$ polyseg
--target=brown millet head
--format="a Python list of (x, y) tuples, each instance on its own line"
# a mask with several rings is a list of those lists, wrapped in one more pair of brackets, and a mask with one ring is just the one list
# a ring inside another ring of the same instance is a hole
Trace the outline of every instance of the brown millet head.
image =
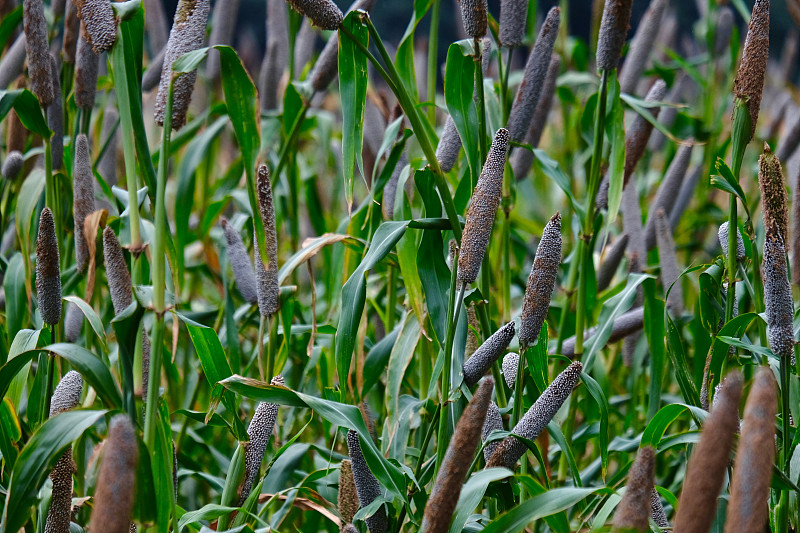
[(523, 142), (530, 128), (532, 119), (537, 108), (548, 71), (560, 23), (560, 8), (554, 7), (549, 10), (541, 27), (535, 44), (527, 60), (522, 81), (519, 86), (510, 112), (507, 124), (510, 138), (518, 142)]
[(344, 15), (332, 0), (287, 0), (292, 7), (298, 12), (306, 16), (316, 26), (322, 29), (329, 30), (337, 30), (343, 19)]
[(316, 92), (323, 91), (331, 82), (338, 72), (338, 35), (333, 35), (328, 41), (319, 55), (314, 65), (306, 78), (311, 81), (312, 88)]
[(262, 261), (257, 237), (254, 235), (256, 286), (260, 313), (264, 316), (269, 316), (275, 313), (279, 308), (279, 287), (277, 257), (277, 235), (273, 199), (269, 171), (265, 164), (258, 167), (256, 189), (260, 216), (265, 229), (266, 253), (269, 262), (266, 266)]
[(667, 2), (666, 0), (654, 0), (646, 10), (638, 26), (627, 53), (623, 67), (619, 77), (620, 81), (621, 91), (630, 94), (634, 93), (637, 85), (642, 78), (649, 57), (660, 31)]
[(73, 480), (73, 474), (76, 470), (71, 448), (68, 448), (61, 456), (49, 474), (52, 484), (51, 498), (44, 529), (44, 533), (69, 533), (72, 510)]
[(6, 158), (3, 162), (2, 167), (0, 171), (0, 175), (7, 180), (12, 181), (18, 176), (24, 165), (24, 156), (20, 151), (14, 150), (7, 154)]
[(651, 517), (658, 527), (664, 529), (670, 527), (668, 519), (659, 495), (654, 487), (651, 493)]
[(460, 285), (467, 285), (472, 283), (476, 280), (485, 253), (488, 246), (494, 220), (501, 199), (503, 178), (509, 135), (508, 130), (501, 128), (496, 134), (472, 197), (465, 219), (466, 220), (461, 242), (457, 277)]
[(116, 40), (117, 22), (111, 4), (110, 0), (74, 0), (78, 10), (78, 15), (83, 22), (81, 29), (83, 37), (91, 44), (93, 51), (97, 54), (110, 50)]
[(782, 241), (786, 244), (789, 237), (788, 228), (789, 223), (788, 206), (788, 198), (780, 161), (777, 156), (770, 149), (769, 145), (765, 142), (763, 154), (759, 157), (759, 168), (758, 179), (761, 192), (761, 199), (762, 211), (765, 227), (773, 223), (778, 227)]
[(103, 232), (104, 260), (107, 280), (108, 282), (110, 295), (116, 316), (121, 313), (133, 302), (132, 285), (130, 274), (119, 242), (113, 230), (108, 225)]
[(454, 166), (458, 158), (462, 143), (455, 124), (451, 116), (448, 116), (443, 129), (442, 136), (438, 144), (436, 152), (436, 156), (440, 166), (444, 172), (449, 172)]
[[(362, 452), (357, 431), (349, 430), (347, 434), (347, 443), (350, 457), (353, 476), (360, 507), (366, 507), (382, 494), (382, 489), (378, 481), (369, 469)], [(388, 527), (387, 516), (385, 506), (381, 506), (373, 515), (365, 520), (370, 533), (385, 533)]]
[(488, 26), (487, 15), (487, 0), (457, 0), (460, 7), (465, 32), (474, 39), (481, 38), (486, 35)]
[(560, 213), (556, 213), (550, 220), (544, 228), (541, 239), (538, 245), (534, 262), (527, 283), (523, 304), (519, 334), (520, 345), (524, 348), (533, 345), (537, 340), (548, 311), (551, 298), (554, 289), (562, 252), (561, 221)]
[(623, 532), (636, 531), (644, 533), (649, 532), (650, 505), (654, 486), (655, 450), (649, 446), (643, 446), (639, 451), (635, 460), (628, 473), (625, 493), (615, 512), (612, 532)]
[[(273, 403), (260, 402), (247, 430), (249, 441), (245, 448), (245, 478), (241, 490), (240, 505), (246, 500), (259, 475), (261, 464), (276, 423), (279, 406)], [(282, 376), (276, 376), (271, 381), (271, 385), (285, 385)]]
[[(173, 75), (172, 63), (184, 54), (200, 48), (203, 44), (206, 31), (206, 25), (210, 9), (209, 0), (180, 0), (177, 7), (164, 58), (158, 92), (154, 108), (155, 119), (159, 125), (163, 126), (170, 81)], [(180, 74), (173, 83), (172, 129), (179, 130), (186, 122), (186, 115), (191, 99), (193, 88), (197, 73), (196, 70), (189, 73)]]
[(661, 280), (665, 294), (669, 291), (667, 298), (667, 308), (675, 315), (683, 314), (683, 296), (680, 278), (681, 269), (679, 268), (671, 226), (663, 209), (658, 209), (655, 215), (655, 233), (661, 270)]
[(784, 245), (776, 225), (772, 224), (767, 226), (765, 240), (763, 262), (764, 300), (767, 319), (767, 335), (770, 347), (774, 354), (779, 357), (792, 357), (794, 347), (792, 290), (788, 278), (788, 270)]
[(238, 289), (243, 298), (249, 303), (253, 303), (257, 302), (257, 293), (255, 276), (252, 263), (239, 233), (234, 226), (229, 223), (223, 216), (220, 221), (223, 230), (227, 245), (227, 254), (232, 267), (235, 282)]
[(53, 417), (65, 411), (73, 409), (79, 405), (80, 401), (83, 383), (82, 377), (78, 372), (73, 370), (64, 375), (56, 387), (51, 397), (50, 411), (48, 416)]
[(358, 531), (355, 526), (351, 523), (348, 523), (344, 524), (342, 529), (342, 533), (358, 533)]
[(495, 382), (488, 376), (481, 384), (459, 419), (438, 473), (435, 483), (425, 508), (421, 531), (428, 533), (447, 533), (464, 481), (474, 457), (476, 448), (480, 439)]
[(42, 210), (40, 217), (38, 235), (36, 246), (37, 259), (36, 264), (36, 282), (38, 305), (44, 323), (52, 325), (57, 324), (61, 317), (61, 287), (58, 242), (55, 230), (55, 224), (52, 212), (48, 206)]
[(733, 29), (735, 23), (733, 10), (728, 5), (723, 5), (718, 7), (717, 24), (715, 35), (715, 43), (714, 47), (716, 55), (721, 55), (729, 45), (731, 40)]
[(729, 463), (734, 437), (739, 428), (738, 407), (742, 391), (743, 379), (741, 373), (735, 371), (728, 374), (714, 400), (711, 411), (705, 422), (700, 438), (689, 460), (674, 524), (674, 531), (685, 532), (708, 532), (714, 519), (717, 501)]
[[(626, 135), (626, 151), (624, 181), (624, 186), (628, 184), (630, 177), (644, 154), (653, 129), (653, 125), (643, 117), (637, 114), (632, 123)], [(666, 84), (663, 80), (659, 79), (653, 85), (647, 94), (645, 100), (647, 102), (656, 102), (664, 100), (666, 93)], [(657, 118), (660, 112), (660, 107), (650, 108), (652, 115)]]
[(734, 87), (734, 95), (746, 103), (751, 119), (751, 128), (749, 141), (754, 135), (758, 119), (769, 53), (769, 33), (770, 19), (769, 14), (770, 0), (756, 0), (752, 12), (741, 60)]
[(626, 38), (629, 29), (633, 0), (606, 0), (599, 32), (596, 56), (597, 69), (607, 71), (616, 69)]
[(340, 515), (344, 523), (352, 523), (355, 514), (359, 508), (359, 504), (353, 477), (351, 462), (348, 458), (341, 462), (338, 493), (337, 500), (337, 507)]
[[(726, 220), (720, 227), (718, 231), (718, 239), (724, 255), (727, 259), (728, 250), (729, 224)], [(745, 257), (746, 253), (743, 238), (738, 228), (737, 229), (737, 241), (736, 256), (738, 261), (743, 261)]]
[(733, 473), (725, 529), (726, 533), (762, 533), (769, 516), (769, 510), (766, 504), (769, 498), (773, 464), (775, 456), (775, 419), (777, 411), (777, 382), (770, 367), (766, 366), (761, 368), (756, 375), (745, 406), (743, 423)]
[[(490, 402), (486, 415), (481, 437), (484, 442), (489, 437), (494, 430), (504, 430), (502, 416), (497, 405), (493, 402)], [(489, 461), (499, 443), (498, 441), (494, 441), (485, 445), (483, 451), (485, 461)]]
[(469, 387), (475, 385), (499, 358), (508, 346), (515, 335), (515, 324), (513, 321), (508, 323), (499, 329), (481, 345), (463, 365), (464, 379), (465, 384)]
[[(514, 428), (512, 433), (534, 441), (547, 426), (572, 392), (579, 380), (583, 368), (581, 363), (577, 361), (571, 364), (554, 379)], [(505, 467), (513, 470), (517, 462), (527, 450), (527, 446), (513, 436), (509, 436), (500, 442), (491, 458), (487, 463), (487, 468), (496, 467)]]
[[(800, 286), (800, 187), (794, 187), (792, 203), (792, 226), (793, 246), (792, 250), (793, 260), (793, 264), (798, 266), (792, 269), (792, 282)], [(798, 122), (798, 128), (800, 131), (800, 119)]]
[(62, 58), (65, 63), (74, 65), (76, 56), (76, 50), (80, 28), (80, 19), (78, 15), (78, 10), (73, 1), (68, 1), (65, 9), (64, 32), (62, 51)]
[(75, 251), (78, 271), (83, 273), (89, 260), (89, 250), (84, 231), (84, 224), (86, 219), (95, 209), (94, 186), (94, 176), (92, 172), (92, 161), (87, 136), (79, 133), (76, 142), (73, 171), (73, 204)]
[(107, 533), (128, 533), (130, 529), (130, 521), (134, 503), (136, 479), (136, 470), (139, 454), (136, 430), (127, 415), (120, 414), (113, 417), (109, 426), (108, 436), (103, 447), (103, 455), (94, 496), (95, 503), (90, 520), (94, 531), (103, 531)]
[(604, 259), (597, 271), (597, 284), (598, 290), (603, 290), (608, 287), (615, 274), (622, 259), (625, 255), (628, 245), (630, 239), (628, 235), (624, 233), (617, 238), (611, 245), (607, 246)]
[(501, 4), (501, 9), (499, 25), (499, 40), (502, 46), (512, 48), (521, 45), (525, 33), (529, 0), (504, 0)]
[(75, 80), (75, 92), (74, 96), (76, 105), (83, 110), (89, 110), (94, 106), (97, 84), (99, 61), (99, 56), (94, 53), (89, 43), (81, 36), (79, 36), (76, 55)]
[(31, 89), (38, 99), (42, 107), (48, 107), (54, 98), (54, 88), (52, 83), (47, 26), (44, 7), (42, 0), (23, 0), (23, 17), (29, 78), (31, 83)]

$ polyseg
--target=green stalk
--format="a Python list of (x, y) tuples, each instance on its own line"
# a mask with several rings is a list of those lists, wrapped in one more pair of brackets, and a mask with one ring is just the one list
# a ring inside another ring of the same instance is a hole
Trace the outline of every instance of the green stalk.
[(523, 380), (526, 357), (527, 346), (523, 347), (521, 345), (520, 350), (519, 359), (515, 384), (512, 427), (515, 427), (522, 417), (522, 412), (524, 401), (524, 384)]
[[(492, 375), (495, 382), (495, 390), (497, 403), (499, 407), (507, 407), (507, 400), (505, 390), (502, 384), (503, 380), (501, 373), (502, 360), (497, 360), (492, 366)], [(484, 341), (489, 337), (490, 325), (486, 306), (482, 305), (476, 305), (476, 314), (480, 322), (483, 340)]]
[(46, 205), (52, 209), (55, 225), (55, 229), (57, 237), (57, 241), (62, 264), (66, 264), (63, 252), (62, 237), (61, 207), (57, 192), (57, 183), (52, 168), (52, 159), (51, 140), (49, 137), (44, 139), (45, 145), (45, 167), (46, 189)]
[(474, 58), (476, 65), (475, 73), (476, 93), (478, 113), (479, 144), (480, 156), (480, 161), (485, 161), (487, 155), (486, 128), (486, 119), (485, 102), (483, 78), (482, 65), (482, 52), (481, 41), (476, 38), (473, 42), (475, 51)]
[(266, 381), (267, 379), (265, 370), (264, 357), (264, 335), (265, 331), (266, 317), (262, 315), (259, 315), (258, 342), (258, 354), (257, 356), (259, 371), (262, 381)]
[(395, 66), (369, 16), (364, 15), (364, 19), (367, 25), (370, 36), (374, 41), (388, 70), (384, 70), (375, 57), (344, 27), (340, 27), (340, 31), (352, 39), (359, 49), (366, 53), (367, 57), (375, 65), (376, 69), (387, 82), (397, 97), (401, 106), (409, 121), (431, 169), (434, 174), (437, 188), (455, 237), (457, 241), (461, 240), (462, 229), (448, 184), (436, 157), (435, 149), (422, 122), (417, 105), (411, 99), (404, 87)]
[(153, 300), (155, 316), (145, 417), (144, 438), (145, 443), (150, 451), (154, 450), (156, 431), (155, 427), (162, 361), (162, 351), (165, 332), (165, 321), (164, 314), (166, 310), (165, 299), (166, 286), (165, 257), (165, 249), (167, 226), (165, 202), (165, 189), (167, 178), (172, 122), (173, 88), (174, 77), (170, 81), (164, 117), (161, 152), (158, 169), (155, 214), (155, 231), (151, 267), (153, 283)]
[(271, 380), (273, 376), (275, 365), (275, 359), (277, 354), (276, 350), (278, 325), (279, 323), (279, 314), (276, 313), (269, 317), (270, 324), (269, 339), (267, 355), (266, 380)]
[(589, 248), (593, 229), (594, 219), (595, 199), (600, 181), (601, 164), (603, 148), (608, 78), (609, 71), (602, 71), (596, 111), (592, 160), (588, 186), (583, 225), (583, 232), (578, 243), (578, 252), (577, 256), (579, 280), (576, 314), (576, 334), (575, 355), (578, 359), (583, 352), (584, 330), (586, 319), (586, 312), (587, 270), (584, 265), (591, 252)]
[(431, 124), (435, 124), (436, 120), (436, 96), (437, 78), (438, 56), (438, 40), (440, 20), (440, 8), (441, 0), (433, 0), (431, 11), (431, 17), (428, 46), (427, 83), (427, 98), (431, 105), (428, 108), (428, 119)]
[[(138, 207), (137, 194), (136, 158), (133, 121), (131, 111), (129, 88), (124, 56), (124, 32), (118, 32), (117, 39), (113, 47), (111, 60), (115, 79), (115, 88), (120, 120), (120, 130), (122, 137), (127, 190), (128, 194), (131, 240), (131, 249), (133, 253), (132, 268), (132, 281), (135, 286), (143, 283), (139, 257), (142, 247), (142, 241), (140, 227), (140, 215)], [(168, 158), (167, 152), (162, 148), (162, 156), (159, 161)]]
[(385, 328), (387, 334), (393, 331), (395, 321), (394, 312), (396, 305), (396, 272), (394, 267), (390, 265), (387, 269), (387, 305), (385, 313)]

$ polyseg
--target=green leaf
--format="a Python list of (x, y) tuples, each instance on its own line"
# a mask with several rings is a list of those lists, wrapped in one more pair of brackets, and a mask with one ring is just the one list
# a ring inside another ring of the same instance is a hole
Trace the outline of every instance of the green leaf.
[(135, 418), (136, 411), (133, 370), (136, 347), (137, 343), (141, 343), (140, 325), (144, 311), (135, 300), (126, 309), (112, 320), (111, 324), (116, 336), (119, 349), (119, 363), (122, 383), (124, 408), (130, 417)]
[[(366, 99), (367, 77), (367, 58), (351, 38), (339, 39), (338, 63), (340, 92), (342, 107), (342, 140), (343, 174), (345, 182), (345, 195), (349, 213), (351, 213), (352, 206), (356, 163), (363, 176), (362, 146), (363, 142), (363, 121)], [(345, 18), (341, 25), (366, 48), (369, 44), (369, 36), (367, 26), (362, 22), (360, 11), (351, 11)]]
[(665, 309), (664, 319), (666, 320), (667, 336), (667, 351), (674, 369), (677, 380), (682, 394), (685, 401), (692, 405), (700, 405), (699, 395), (690, 370), (683, 347), (683, 343), (678, 328)]
[(698, 422), (702, 422), (708, 414), (706, 411), (700, 408), (684, 404), (669, 404), (660, 409), (650, 421), (644, 431), (641, 441), (641, 446), (650, 445), (657, 449), (661, 442), (668, 427), (679, 417), (684, 413), (688, 411)]
[(106, 414), (106, 410), (77, 410), (64, 412), (48, 420), (37, 429), (19, 455), (13, 469), (5, 503), (1, 526), (3, 531), (19, 531), (30, 518), (32, 507), (36, 504), (38, 491), (44, 482), (49, 470), (56, 462), (63, 451), (87, 429), (93, 425)]
[(330, 423), (357, 431), (361, 439), (361, 448), (370, 469), (382, 485), (403, 501), (406, 499), (406, 486), (404, 474), (383, 456), (375, 445), (363, 419), (361, 412), (357, 407), (319, 398), (294, 391), (284, 387), (268, 385), (263, 382), (235, 375), (220, 382), (223, 387), (236, 393), (257, 401), (270, 402), (286, 406), (310, 408)]
[[(17, 372), (13, 373), (5, 373), (5, 366), (0, 369), (0, 397), (10, 400), (17, 409), (21, 412), (21, 399), (27, 380), (28, 370), (31, 358), (25, 357), (21, 362), (22, 366), (14, 365), (10, 368), (18, 368)], [(41, 330), (35, 330), (25, 329), (19, 331), (15, 337), (9, 350), (8, 361), (11, 361), (19, 355), (36, 348), (40, 337)], [(24, 368), (26, 372), (20, 372)]]
[(16, 251), (7, 264), (3, 281), (3, 286), (6, 300), (5, 305), (6, 330), (8, 339), (13, 339), (22, 328), (25, 322), (28, 306), (27, 292), (25, 287), (26, 279), (25, 266), (22, 255)]
[(736, 196), (741, 200), (744, 205), (747, 205), (746, 197), (738, 181), (735, 177), (732, 170), (728, 166), (723, 159), (718, 158), (715, 165), (717, 171), (720, 175), (711, 175), (711, 185)]
[(609, 181), (608, 202), (608, 214), (605, 223), (610, 226), (615, 220), (620, 207), (623, 189), (625, 162), (625, 140), (624, 113), (620, 98), (620, 88), (615, 71), (612, 71), (609, 80), (610, 91), (608, 97), (611, 102), (607, 125), (610, 130), (611, 151), (608, 172)]
[(4, 50), (9, 40), (23, 19), (23, 12), (22, 5), (18, 5), (3, 17), (3, 19), (0, 23), (0, 50)]
[(556, 184), (565, 194), (573, 210), (582, 218), (584, 215), (584, 210), (583, 206), (575, 201), (572, 185), (569, 179), (559, 165), (557, 161), (549, 157), (545, 151), (537, 148), (532, 150), (535, 157), (534, 163), (536, 167), (548, 177), (553, 180)]
[(661, 399), (661, 386), (663, 375), (665, 356), (665, 331), (663, 318), (665, 311), (665, 302), (656, 296), (656, 284), (654, 278), (643, 281), (644, 301), (644, 328), (650, 355), (650, 378), (648, 398), (648, 419), (652, 419), (660, 407)]
[(415, 315), (407, 313), (398, 338), (390, 354), (388, 369), (388, 381), (386, 391), (386, 398), (387, 412), (390, 423), (395, 422), (400, 410), (400, 390), (403, 378), (414, 354), (417, 345), (422, 335), (420, 325)]
[(590, 395), (596, 402), (600, 411), (600, 420), (599, 443), (601, 457), (602, 473), (604, 481), (607, 474), (609, 458), (608, 448), (609, 444), (608, 430), (609, 422), (609, 406), (608, 401), (600, 385), (590, 376), (586, 372), (582, 372), (581, 377), (581, 381), (585, 384)]
[(0, 91), (0, 123), (5, 118), (9, 111), (13, 108), (23, 125), (30, 131), (35, 134), (48, 138), (52, 136), (52, 132), (49, 128), (38, 100), (30, 90), (26, 89), (20, 89), (9, 91)]
[(461, 489), (461, 493), (454, 513), (454, 517), (449, 529), (449, 533), (460, 533), (464, 528), (470, 516), (474, 510), (480, 503), (490, 483), (513, 476), (513, 472), (505, 468), (489, 468), (473, 473)]
[(513, 508), (496, 519), (483, 529), (483, 533), (510, 533), (520, 531), (531, 522), (557, 513), (572, 507), (590, 495), (600, 491), (608, 490), (601, 487), (585, 488), (561, 487), (563, 488), (555, 488), (541, 494), (536, 495)]
[(478, 146), (477, 113), (473, 99), (475, 84), (475, 62), (470, 50), (457, 42), (449, 46), (447, 55), (444, 85), (445, 98), (448, 111), (454, 122), (464, 148), (465, 157), (470, 170), (471, 182), (470, 190), (474, 189), (481, 169), (478, 151), (474, 148)]
[(172, 63), (172, 69), (174, 73), (188, 73), (197, 69), (205, 60), (208, 54), (209, 47), (198, 48), (182, 55)]
[(96, 390), (98, 395), (110, 408), (121, 408), (122, 402), (120, 392), (108, 368), (101, 358), (78, 345), (65, 343), (56, 343), (34, 351), (39, 352), (51, 352), (65, 359), (81, 374), (88, 384)]
[(197, 523), (201, 521), (212, 521), (225, 514), (227, 514), (238, 509), (237, 507), (232, 507), (216, 504), (208, 504), (197, 510), (185, 513), (180, 519), (178, 523), (178, 529), (181, 530), (187, 525)]
[(401, 39), (397, 50), (395, 62), (400, 79), (409, 95), (413, 97), (418, 97), (416, 75), (415, 73), (416, 69), (414, 61), (415, 57), (415, 30), (430, 8), (433, 0), (414, 0), (413, 5), (413, 12), (411, 18)]
[(390, 221), (380, 225), (376, 231), (368, 251), (358, 266), (343, 287), (341, 295), (342, 306), (335, 340), (336, 346), (337, 370), (343, 395), (349, 371), (356, 340), (358, 328), (366, 300), (366, 272), (376, 266), (382, 259), (386, 257), (405, 232), (411, 221)]
[(106, 342), (103, 324), (102, 323), (98, 315), (90, 305), (82, 299), (76, 296), (67, 296), (62, 299), (74, 304), (78, 307), (85, 317), (99, 340), (101, 348), (106, 352), (108, 352), (108, 346)]

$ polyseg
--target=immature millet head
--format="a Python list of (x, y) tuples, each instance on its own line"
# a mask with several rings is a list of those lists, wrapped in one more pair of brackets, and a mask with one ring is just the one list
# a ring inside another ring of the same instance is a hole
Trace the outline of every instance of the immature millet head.
[(89, 43), (81, 35), (78, 40), (76, 55), (75, 80), (74, 98), (77, 106), (83, 110), (90, 110), (94, 105), (96, 93), (99, 63), (99, 56), (94, 53)]
[(770, 4), (769, 0), (756, 0), (753, 8), (739, 68), (735, 81), (734, 92), (735, 96), (746, 103), (751, 119), (751, 128), (749, 141), (754, 135), (758, 119), (769, 52), (769, 29), (770, 21), (769, 12)]
[(87, 136), (79, 133), (76, 142), (73, 171), (73, 204), (75, 251), (78, 270), (83, 273), (89, 260), (89, 248), (85, 237), (84, 226), (85, 221), (95, 209), (94, 186), (94, 175), (92, 171), (92, 161)]
[(223, 230), (227, 245), (227, 254), (231, 264), (236, 285), (240, 293), (245, 300), (250, 303), (258, 302), (255, 276), (252, 263), (239, 233), (234, 226), (229, 223), (223, 216), (220, 222)]
[(616, 69), (627, 34), (629, 29), (633, 0), (606, 0), (600, 27), (597, 46), (596, 60), (597, 70), (612, 70)]
[(130, 531), (130, 521), (134, 503), (136, 480), (136, 471), (139, 455), (136, 430), (127, 415), (120, 414), (113, 417), (109, 426), (108, 436), (103, 447), (103, 455), (94, 496), (94, 506), (90, 520), (90, 531), (101, 531), (109, 533), (126, 533)]
[(322, 29), (331, 30), (337, 30), (343, 19), (344, 15), (332, 0), (288, 0), (289, 3), (295, 10), (304, 15), (316, 26)]
[(561, 225), (561, 215), (557, 212), (550, 220), (544, 228), (541, 239), (538, 245), (534, 262), (527, 282), (522, 311), (519, 337), (521, 346), (526, 347), (535, 344), (547, 314), (561, 259), (562, 248)]
[(73, 370), (64, 375), (56, 387), (51, 397), (49, 417), (53, 417), (65, 411), (73, 409), (79, 405), (80, 401), (83, 383), (82, 377), (78, 372)]
[(768, 226), (765, 238), (763, 264), (764, 294), (765, 309), (767, 318), (767, 335), (770, 347), (775, 355), (781, 357), (791, 357), (793, 353), (794, 342), (793, 323), (793, 309), (792, 290), (789, 282), (785, 248), (781, 237), (776, 226), (773, 224)]
[(451, 116), (448, 116), (443, 129), (442, 136), (438, 144), (436, 152), (436, 156), (440, 166), (444, 172), (449, 172), (454, 166), (457, 160), (462, 143), (455, 124)]
[(23, 0), (23, 17), (28, 68), (28, 73), (31, 84), (31, 89), (43, 107), (48, 107), (54, 98), (54, 88), (52, 84), (47, 25), (44, 7), (42, 0)]
[(515, 335), (515, 326), (514, 322), (509, 322), (498, 330), (481, 345), (463, 365), (464, 379), (465, 384), (469, 387), (475, 385), (501, 355), (508, 346)]
[(649, 446), (643, 446), (639, 451), (635, 460), (628, 473), (625, 493), (615, 512), (613, 531), (620, 532), (633, 530), (647, 533), (649, 528), (650, 506), (654, 484), (655, 450)]
[(500, 4), (501, 11), (499, 25), (499, 40), (503, 47), (515, 47), (520, 45), (524, 37), (527, 18), (528, 4), (528, 0), (505, 0)]
[[(583, 366), (577, 361), (571, 364), (554, 379), (514, 428), (512, 433), (534, 441), (548, 425), (579, 381)], [(526, 445), (512, 436), (508, 436), (499, 444), (491, 458), (487, 463), (487, 468), (500, 466), (513, 469), (517, 462), (523, 455), (527, 449)]]
[(117, 22), (111, 4), (110, 0), (72, 0), (76, 4), (78, 11), (78, 15), (83, 22), (81, 29), (83, 35), (87, 42), (91, 44), (93, 51), (97, 54), (110, 50), (116, 40)]
[(104, 255), (106, 275), (113, 307), (116, 315), (122, 313), (132, 302), (133, 296), (131, 278), (121, 247), (114, 231), (108, 225), (103, 232), (103, 237)]
[(465, 32), (472, 38), (480, 38), (486, 35), (488, 26), (487, 17), (487, 0), (458, 0), (461, 10), (462, 18)]
[[(378, 481), (369, 469), (362, 453), (357, 431), (349, 430), (347, 434), (347, 442), (351, 463), (354, 482), (360, 506), (365, 507), (372, 503), (375, 499), (381, 496), (382, 490)], [(365, 521), (371, 533), (385, 533), (388, 526), (385, 506), (381, 506), (379, 510)]]
[(781, 164), (777, 156), (773, 154), (768, 144), (764, 143), (764, 153), (759, 157), (759, 168), (758, 179), (761, 192), (761, 198), (762, 210), (765, 226), (769, 226), (774, 222), (780, 233), (781, 237), (785, 245), (789, 237), (788, 228), (789, 223), (788, 204), (788, 197), (784, 181)]
[(465, 218), (466, 222), (462, 236), (458, 264), (458, 281), (463, 285), (473, 283), (477, 278), (480, 267), (490, 239), (494, 220), (501, 199), (504, 169), (509, 137), (508, 130), (501, 128), (496, 134), (474, 192)]
[(38, 237), (36, 243), (36, 283), (38, 303), (43, 322), (50, 325), (58, 324), (61, 317), (61, 287), (58, 242), (55, 230), (55, 224), (52, 212), (49, 207), (45, 207), (40, 214)]
[[(497, 405), (491, 401), (488, 407), (481, 437), (484, 442), (494, 430), (504, 430), (502, 416)], [(485, 445), (483, 451), (485, 461), (488, 462), (493, 454), (499, 443), (499, 441), (494, 441)]]
[(22, 169), (24, 162), (24, 157), (22, 153), (16, 150), (15, 150), (8, 153), (2, 165), (0, 172), (5, 180), (13, 181)]
[(341, 462), (337, 503), (337, 508), (344, 523), (351, 523), (355, 514), (359, 508), (359, 504), (353, 477), (351, 462), (348, 458)]

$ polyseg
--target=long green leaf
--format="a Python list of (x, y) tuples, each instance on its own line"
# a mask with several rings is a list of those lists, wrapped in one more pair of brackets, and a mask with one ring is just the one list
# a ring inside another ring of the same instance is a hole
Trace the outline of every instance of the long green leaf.
[(520, 531), (531, 522), (557, 513), (570, 508), (592, 494), (605, 489), (600, 487), (590, 488), (580, 488), (564, 487), (552, 489), (544, 493), (537, 495), (515, 507), (495, 520), (484, 529), (482, 533), (508, 533)]

